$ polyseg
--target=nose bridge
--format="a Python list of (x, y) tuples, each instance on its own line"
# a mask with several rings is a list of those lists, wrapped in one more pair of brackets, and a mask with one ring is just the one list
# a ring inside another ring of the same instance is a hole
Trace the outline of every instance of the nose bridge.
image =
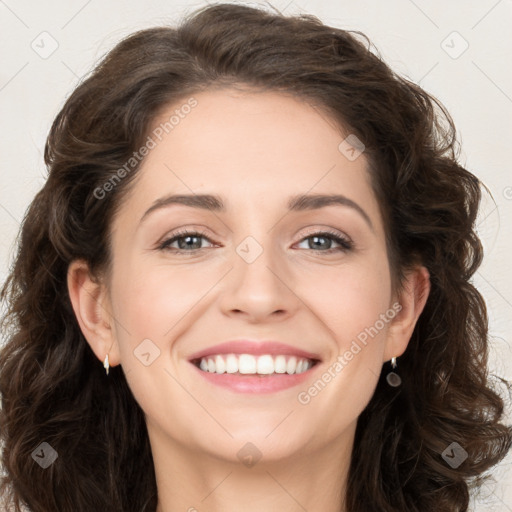
[[(265, 267), (270, 263), (272, 259), (276, 259), (275, 249), (277, 244), (273, 242), (276, 231), (272, 226), (268, 225), (264, 211), (264, 204), (259, 201), (254, 202), (249, 207), (249, 201), (243, 201), (245, 212), (242, 226), (238, 234), (243, 237), (235, 246), (235, 251), (238, 258), (235, 260), (242, 272), (247, 271), (251, 273), (256, 269), (258, 273), (264, 269), (269, 270)], [(257, 194), (260, 199), (264, 194)], [(244, 266), (249, 267), (244, 270)]]
[(270, 281), (276, 279), (275, 275), (269, 268), (279, 267), (279, 257), (272, 242), (272, 237), (261, 230), (257, 238), (251, 234), (247, 236), (235, 247), (236, 256), (234, 264), (236, 277), (237, 281), (249, 282), (252, 286), (257, 285), (268, 286)]

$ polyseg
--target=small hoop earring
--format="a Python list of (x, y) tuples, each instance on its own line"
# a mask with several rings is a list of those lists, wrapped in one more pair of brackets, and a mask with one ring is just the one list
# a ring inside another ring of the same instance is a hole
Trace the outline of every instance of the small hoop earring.
[[(388, 373), (389, 374), (385, 377), (389, 385), (393, 387), (397, 387), (401, 385), (402, 381), (399, 375), (393, 371)], [(393, 369), (397, 368), (396, 357), (391, 358), (391, 364)]]
[(106, 375), (110, 374), (109, 373), (109, 363), (108, 352), (107, 354), (104, 361), (103, 365), (106, 370)]

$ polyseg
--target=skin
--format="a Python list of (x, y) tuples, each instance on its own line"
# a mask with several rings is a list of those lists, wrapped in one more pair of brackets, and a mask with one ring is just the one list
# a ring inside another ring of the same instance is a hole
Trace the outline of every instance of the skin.
[[(113, 273), (104, 282), (95, 280), (82, 260), (71, 263), (67, 280), (72, 304), (83, 333), (101, 363), (108, 351), (111, 366), (121, 364), (133, 394), (145, 413), (156, 471), (159, 499), (157, 512), (196, 511), (345, 511), (343, 501), (357, 418), (372, 398), (383, 363), (403, 354), (430, 290), (428, 271), (421, 266), (408, 273), (402, 293), (392, 291), (383, 224), (376, 198), (371, 188), (364, 153), (352, 162), (337, 148), (346, 135), (328, 117), (305, 102), (278, 93), (220, 89), (194, 95), (198, 104), (146, 157), (131, 190), (112, 224)], [(304, 384), (270, 394), (241, 394), (207, 383), (187, 361), (192, 352), (236, 338), (277, 340), (319, 354), (322, 360)], [(402, 308), (307, 405), (298, 402), (298, 393), (308, 390), (365, 329), (371, 326), (398, 302)], [(157, 209), (140, 222), (142, 216), (155, 200), (171, 193), (220, 194), (228, 206), (223, 213), (177, 205)], [(307, 193), (343, 194), (359, 205), (367, 214), (373, 227), (353, 207), (333, 205), (310, 211), (286, 212), (288, 196)], [(197, 253), (174, 254), (156, 247), (182, 228), (203, 232), (207, 238), (192, 239)], [(326, 249), (340, 246), (333, 240), (321, 238), (319, 247), (309, 236), (327, 229), (351, 239), (354, 249), (326, 254)], [(161, 354), (147, 367), (133, 353), (146, 338), (159, 348)], [(264, 251), (249, 264), (235, 250), (250, 235)], [(252, 468), (242, 464), (236, 453), (250, 441), (262, 455)], [(153, 125), (166, 120), (178, 105), (171, 105)]]

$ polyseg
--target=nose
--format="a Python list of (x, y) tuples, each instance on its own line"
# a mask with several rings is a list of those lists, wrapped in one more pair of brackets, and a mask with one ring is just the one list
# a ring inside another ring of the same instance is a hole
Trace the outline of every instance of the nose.
[(301, 301), (293, 291), (294, 279), (282, 255), (278, 255), (278, 250), (270, 248), (270, 243), (261, 244), (254, 238), (248, 237), (236, 247), (232, 255), (232, 271), (227, 274), (221, 300), (221, 306), (224, 314), (232, 316), (244, 317), (249, 323), (258, 323), (268, 321), (283, 320), (293, 315), (300, 306)]

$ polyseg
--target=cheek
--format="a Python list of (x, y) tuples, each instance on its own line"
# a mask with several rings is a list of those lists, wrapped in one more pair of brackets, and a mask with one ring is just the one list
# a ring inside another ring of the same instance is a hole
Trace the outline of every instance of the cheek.
[(319, 373), (316, 380), (311, 382), (309, 388), (302, 389), (298, 397), (299, 403), (305, 406), (304, 410), (323, 418), (325, 438), (337, 435), (340, 430), (356, 419), (366, 406), (374, 393), (382, 365), (382, 355), (389, 322), (394, 316), (394, 311), (390, 306), (390, 282), (385, 272), (386, 266), (374, 266), (372, 270), (368, 267), (342, 272), (323, 281), (324, 286), (322, 292), (317, 288), (315, 307), (332, 340), (331, 359), (324, 364), (323, 373)]
[(370, 265), (357, 263), (336, 270), (332, 269), (322, 275), (321, 271), (315, 276), (314, 283), (304, 282), (303, 294), (314, 301), (314, 309), (328, 327), (332, 335), (336, 337), (340, 351), (345, 351), (350, 342), (366, 331), (377, 322), (379, 331), (386, 331), (379, 321), (381, 315), (386, 313), (390, 307), (391, 288), (389, 274), (386, 265), (381, 262), (375, 261)]
[(140, 259), (135, 262), (126, 261), (120, 262), (114, 273), (112, 300), (115, 306), (114, 311), (119, 322), (125, 327), (134, 343), (139, 342), (145, 338), (154, 339), (159, 345), (169, 337), (169, 331), (195, 307), (203, 296), (213, 287), (218, 280), (217, 276), (208, 265), (171, 265), (146, 261)]

